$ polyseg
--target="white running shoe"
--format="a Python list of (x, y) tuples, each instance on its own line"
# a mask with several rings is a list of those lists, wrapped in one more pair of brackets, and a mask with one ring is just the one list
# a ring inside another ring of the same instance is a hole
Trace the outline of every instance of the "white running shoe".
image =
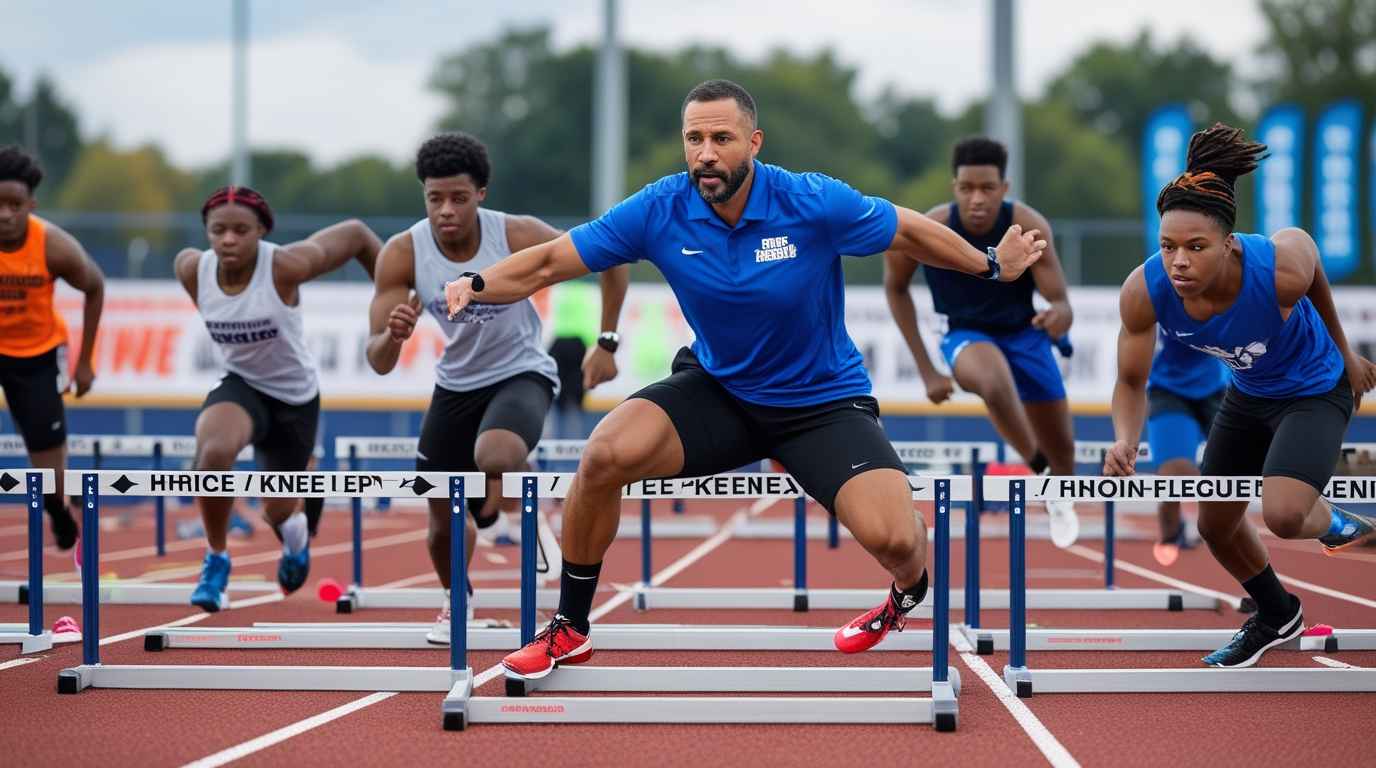
[(506, 512), (499, 512), (495, 521), (491, 526), (477, 529), (477, 535), (480, 540), (490, 545), (515, 545), (520, 543), (521, 533), (519, 527), (511, 525)]
[(1074, 544), (1078, 538), (1080, 525), (1077, 512), (1072, 502), (1063, 500), (1047, 500), (1045, 504), (1050, 520), (1050, 536), (1053, 543), (1056, 547), (1063, 549), (1067, 548)]
[[(426, 638), (427, 642), (435, 645), (450, 646), (450, 641), (451, 622), (450, 597), (448, 590), (446, 590), (444, 604), (433, 626), (427, 633)], [(467, 621), (471, 624), (474, 620), (474, 608), (471, 595), (467, 607)]]

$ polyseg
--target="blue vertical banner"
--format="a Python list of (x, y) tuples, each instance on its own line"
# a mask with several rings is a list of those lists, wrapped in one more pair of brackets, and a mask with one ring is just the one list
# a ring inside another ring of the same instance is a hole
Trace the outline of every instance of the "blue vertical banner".
[(1369, 148), (1369, 159), (1368, 177), (1370, 184), (1368, 200), (1370, 205), (1369, 216), (1369, 231), (1373, 265), (1376, 266), (1376, 121), (1373, 121), (1370, 131)]
[(1170, 104), (1157, 109), (1148, 117), (1142, 141), (1143, 152), (1141, 173), (1146, 254), (1149, 256), (1159, 250), (1159, 215), (1156, 209), (1156, 201), (1160, 190), (1185, 170), (1187, 149), (1193, 126), (1187, 108), (1182, 104)]
[(1331, 103), (1321, 111), (1316, 123), (1314, 145), (1314, 235), (1325, 272), (1330, 281), (1339, 281), (1351, 275), (1360, 263), (1360, 224), (1359, 191), (1362, 108), (1355, 99)]
[(1304, 135), (1304, 112), (1299, 106), (1286, 104), (1274, 106), (1266, 111), (1259, 121), (1255, 138), (1268, 146), (1269, 157), (1262, 162), (1256, 174), (1256, 222), (1259, 233), (1269, 236), (1283, 228), (1301, 226), (1301, 214)]

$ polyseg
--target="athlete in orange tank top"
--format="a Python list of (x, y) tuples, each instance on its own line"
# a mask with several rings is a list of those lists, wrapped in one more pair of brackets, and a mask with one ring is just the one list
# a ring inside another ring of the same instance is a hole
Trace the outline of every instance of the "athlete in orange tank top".
[(77, 398), (86, 394), (94, 379), (92, 356), (103, 303), (103, 274), (77, 241), (59, 227), (32, 215), (36, 204), (34, 193), (43, 176), (34, 160), (17, 147), (0, 147), (0, 384), (9, 414), (24, 440), (32, 467), (54, 469), (58, 491), (45, 499), (57, 545), (62, 549), (72, 548), (78, 536), (77, 524), (67, 509), (63, 491), (67, 430), (62, 395), (69, 389), (64, 353), (69, 339), (67, 325), (54, 306), (54, 282), (58, 277), (85, 294), (81, 347), (73, 375)]

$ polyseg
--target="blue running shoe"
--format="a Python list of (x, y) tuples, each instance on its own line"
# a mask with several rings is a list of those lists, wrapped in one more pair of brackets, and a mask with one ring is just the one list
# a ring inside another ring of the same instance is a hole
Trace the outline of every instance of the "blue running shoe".
[(284, 593), (289, 595), (301, 587), (307, 580), (310, 568), (309, 547), (305, 547), (300, 552), (290, 553), (284, 548), (282, 556), (279, 562), (278, 575), (278, 581)]
[(226, 589), (231, 569), (230, 559), (227, 553), (215, 554), (207, 551), (198, 583), (192, 594), (190, 603), (210, 613), (218, 612), (225, 601), (224, 593)]
[(1341, 530), (1335, 533), (1327, 533), (1317, 539), (1323, 545), (1325, 554), (1333, 554), (1343, 549), (1362, 543), (1376, 534), (1376, 518), (1342, 509), (1333, 504), (1331, 513), (1342, 520), (1343, 524)]

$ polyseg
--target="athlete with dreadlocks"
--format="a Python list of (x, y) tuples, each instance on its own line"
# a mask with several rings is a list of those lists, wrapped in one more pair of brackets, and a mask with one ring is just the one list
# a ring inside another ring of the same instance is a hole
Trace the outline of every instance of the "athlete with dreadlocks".
[[(1217, 124), (1190, 139), (1186, 171), (1162, 190), (1156, 205), (1161, 214), (1160, 251), (1127, 278), (1120, 296), (1121, 325), (1118, 348), (1118, 375), (1112, 406), (1116, 442), (1104, 462), (1105, 475), (1132, 475), (1147, 402), (1146, 391), (1159, 324), (1167, 343), (1184, 345), (1221, 359), (1234, 373), (1210, 431), (1201, 468), (1205, 476), (1264, 476), (1263, 515), (1267, 527), (1281, 539), (1318, 539), (1327, 553), (1355, 544), (1376, 531), (1376, 520), (1336, 508), (1320, 496), (1335, 467), (1348, 422), (1362, 395), (1376, 385), (1376, 365), (1354, 353), (1346, 341), (1314, 240), (1302, 229), (1286, 228), (1269, 237), (1231, 232), (1236, 216), (1235, 179), (1254, 170), (1266, 151), (1265, 145), (1245, 139), (1239, 129)], [(1304, 628), (1300, 600), (1282, 587), (1255, 528), (1245, 518), (1246, 502), (1200, 502), (1199, 530), (1213, 555), (1255, 601), (1259, 609), (1227, 645), (1202, 659), (1210, 667), (1248, 667), (1267, 650), (1299, 635)]]
[[(356, 259), (371, 276), (382, 241), (361, 221), (349, 220), (324, 229), (299, 242), (280, 247), (264, 239), (273, 229), (273, 214), (265, 198), (249, 187), (231, 186), (214, 191), (201, 209), (211, 249), (186, 248), (176, 256), (175, 274), (199, 310), (211, 338), (224, 356), (227, 372), (207, 396), (195, 425), (197, 470), (229, 470), (244, 447), (252, 443), (258, 465), (268, 471), (304, 471), (314, 450), (319, 412), (318, 376), (315, 362), (304, 341), (299, 286)], [(209, 547), (191, 603), (213, 613), (222, 607), (230, 570), (226, 539), (233, 498), (198, 498)], [(305, 514), (296, 513), (297, 499), (265, 499), (264, 516), (284, 543), (277, 580), (287, 594), (301, 587), (309, 573), (308, 525)]]

